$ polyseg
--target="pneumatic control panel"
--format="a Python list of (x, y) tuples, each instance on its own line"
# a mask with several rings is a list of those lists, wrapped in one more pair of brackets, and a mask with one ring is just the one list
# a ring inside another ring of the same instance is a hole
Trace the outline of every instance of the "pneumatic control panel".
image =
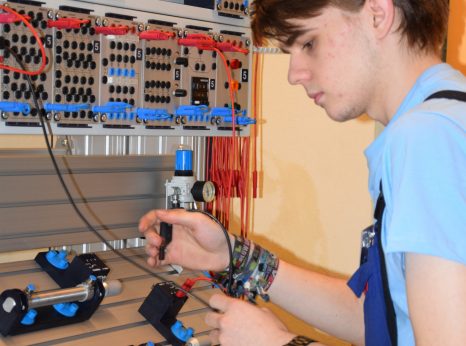
[[(78, 135), (156, 135), (229, 136), (234, 126), (240, 135), (249, 135), (249, 127), (256, 122), (251, 113), (252, 48), (249, 30), (243, 20), (235, 26), (235, 18), (226, 17), (227, 24), (221, 23), (222, 15), (217, 23), (208, 17), (203, 21), (203, 14), (216, 12), (183, 5), (178, 16), (168, 2), (169, 10), (165, 15), (163, 1), (142, 1), (145, 9), (126, 9), (121, 6), (102, 5), (78, 1), (16, 1), (0, 2), (0, 32), (3, 39), (0, 51), (0, 134), (29, 134), (40, 133), (40, 115), (45, 116), (55, 134)], [(181, 14), (195, 13), (187, 18)], [(34, 85), (31, 89), (27, 74)]]

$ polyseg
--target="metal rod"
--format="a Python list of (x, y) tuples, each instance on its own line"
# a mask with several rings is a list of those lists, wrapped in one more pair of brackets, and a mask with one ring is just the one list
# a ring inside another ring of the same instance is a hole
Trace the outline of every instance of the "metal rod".
[(93, 289), (91, 286), (78, 286), (76, 287), (61, 289), (51, 290), (39, 292), (35, 292), (31, 293), (28, 299), (28, 304), (29, 308), (35, 308), (57, 304), (62, 303), (80, 301), (86, 301), (92, 297)]

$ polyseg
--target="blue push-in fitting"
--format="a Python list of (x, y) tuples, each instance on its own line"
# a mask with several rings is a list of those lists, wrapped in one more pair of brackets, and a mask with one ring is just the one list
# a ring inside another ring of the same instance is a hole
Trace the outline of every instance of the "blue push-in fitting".
[(69, 264), (66, 258), (67, 254), (66, 250), (62, 250), (58, 252), (54, 250), (51, 250), (47, 252), (46, 257), (49, 263), (58, 269), (62, 269), (63, 270), (67, 268), (68, 268)]
[(146, 346), (154, 346), (156, 345), (152, 342), (150, 341), (146, 343)]
[(166, 109), (154, 109), (142, 108), (138, 108), (136, 112), (137, 116), (142, 120), (147, 120), (151, 121), (156, 120), (165, 120), (171, 118), (171, 116)]
[(28, 103), (18, 102), (5, 101), (1, 101), (0, 104), (0, 111), (9, 112), (16, 112), (21, 113), (24, 115), (28, 115), (31, 111), (30, 107)]
[(34, 292), (36, 288), (34, 284), (28, 284), (26, 288), (28, 292), (29, 291), (30, 292)]
[(66, 317), (70, 317), (70, 318), (75, 316), (79, 307), (78, 306), (76, 303), (61, 303), (53, 305), (54, 309), (61, 314)]
[(92, 107), (92, 111), (96, 113), (123, 113), (128, 109), (132, 108), (132, 105), (129, 104), (124, 102), (107, 102), (105, 105), (101, 106), (96, 106)]
[(181, 105), (183, 106), (179, 106), (175, 112), (176, 115), (179, 116), (203, 117), (209, 110), (208, 106), (203, 105), (197, 106)]
[(89, 104), (54, 104), (46, 103), (44, 106), (45, 111), (48, 112), (53, 112), (51, 111), (58, 112), (78, 112), (82, 110), (86, 110), (91, 108)]
[(171, 329), (172, 333), (180, 340), (184, 342), (186, 342), (193, 336), (194, 332), (195, 331), (191, 328), (185, 328), (182, 323), (182, 322), (178, 320), (172, 325)]
[[(256, 124), (256, 120), (248, 117), (242, 116), (239, 116), (235, 117), (235, 123), (238, 125), (244, 126), (254, 124)], [(225, 123), (232, 123), (233, 121), (233, 120), (232, 116), (227, 116), (223, 118), (223, 119)]]
[[(229, 116), (231, 116), (232, 112), (231, 108), (227, 107), (215, 107), (211, 109), (210, 115), (215, 117), (218, 116), (224, 117)], [(236, 115), (236, 112), (235, 113)]]
[(34, 309), (30, 309), (23, 318), (20, 323), (24, 325), (32, 325), (35, 323), (35, 319), (37, 315), (37, 311)]

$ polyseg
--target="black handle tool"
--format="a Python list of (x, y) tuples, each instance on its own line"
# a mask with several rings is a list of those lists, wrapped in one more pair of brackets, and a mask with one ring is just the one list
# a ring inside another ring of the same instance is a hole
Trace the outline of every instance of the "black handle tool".
[(159, 249), (159, 260), (164, 260), (165, 256), (166, 248), (168, 245), (172, 240), (172, 225), (165, 222), (161, 222), (160, 227), (160, 235), (162, 238), (162, 243)]

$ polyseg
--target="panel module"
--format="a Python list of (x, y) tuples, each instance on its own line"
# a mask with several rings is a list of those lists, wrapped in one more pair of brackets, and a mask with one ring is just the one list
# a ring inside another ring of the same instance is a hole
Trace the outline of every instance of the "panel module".
[(53, 100), (44, 106), (58, 126), (86, 126), (99, 120), (90, 109), (90, 104), (95, 104), (99, 97), (99, 82), (98, 78), (100, 69), (98, 50), (100, 43), (99, 35), (96, 35), (95, 29), (96, 17), (90, 14), (91, 10), (61, 6), (59, 10), (53, 13), (53, 18), (48, 20), (48, 26), (53, 28), (55, 59), (53, 78)]
[[(221, 128), (228, 129), (231, 127), (231, 113), (227, 109), (234, 107), (237, 118), (237, 124), (244, 125), (249, 124), (250, 120), (247, 116), (248, 104), (248, 96), (250, 81), (249, 71), (250, 67), (249, 59), (250, 47), (251, 43), (249, 38), (243, 37), (242, 33), (231, 32), (227, 31), (221, 31), (218, 38), (219, 42), (217, 45), (223, 52), (227, 61), (231, 76), (231, 82), (229, 81), (226, 69), (222, 66), (217, 73), (218, 89), (216, 93), (216, 104), (218, 108), (212, 111), (212, 116), (220, 116), (220, 121), (217, 122)], [(232, 104), (229, 91), (229, 87), (233, 88), (234, 94), (234, 104)]]
[[(33, 107), (32, 96), (26, 77), (18, 72), (0, 69), (1, 82), (0, 89), (0, 101), (5, 109), (11, 111), (1, 111), (2, 119), (9, 125), (38, 126), (39, 122), (37, 109)], [(38, 33), (43, 42), (46, 49), (46, 66), (42, 74), (30, 76), (37, 86), (36, 90), (37, 96), (43, 103), (50, 101), (52, 96), (52, 61), (48, 58), (52, 56), (52, 29), (47, 26), (48, 17), (52, 10), (43, 7), (34, 1), (28, 1), (29, 5), (17, 3), (8, 3), (9, 7), (27, 18)], [(14, 22), (2, 24), (0, 31), (5, 40), (5, 44), (10, 47), (18, 56), (28, 71), (37, 71), (41, 65), (42, 58), (37, 44), (37, 40), (23, 23), (15, 18)], [(14, 56), (5, 49), (4, 64), (21, 69)]]
[(237, 17), (246, 16), (249, 14), (249, 0), (215, 0), (216, 5), (216, 9), (220, 14), (232, 16), (239, 16)]
[(95, 29), (97, 33), (101, 34), (100, 52), (101, 60), (101, 86), (99, 102), (99, 106), (93, 107), (93, 111), (99, 113), (100, 121), (104, 123), (104, 127), (129, 127), (136, 124), (136, 114), (132, 108), (140, 106), (140, 83), (142, 67), (143, 51), (137, 33), (144, 31), (144, 23), (135, 21), (129, 16), (107, 13), (105, 17), (100, 18)]
[(143, 40), (144, 58), (143, 91), (142, 109), (138, 109), (137, 120), (144, 123), (148, 129), (171, 129), (174, 124), (174, 118), (173, 114), (179, 105), (179, 99), (174, 96), (175, 92), (179, 86), (174, 79), (175, 68), (174, 61), (180, 54), (180, 48), (177, 42), (178, 37), (182, 34), (182, 30), (176, 27), (174, 23), (165, 22), (151, 19), (148, 24), (145, 31), (140, 33), (139, 38)]

